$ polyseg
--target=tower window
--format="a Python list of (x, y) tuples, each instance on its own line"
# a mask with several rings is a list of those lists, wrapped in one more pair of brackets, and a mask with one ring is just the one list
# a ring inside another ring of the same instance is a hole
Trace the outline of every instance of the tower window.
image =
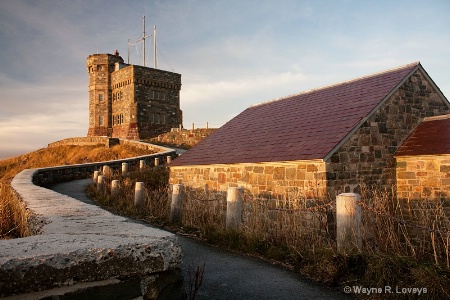
[(99, 94), (99, 102), (103, 102), (104, 98), (103, 99), (103, 94)]
[(99, 116), (99, 126), (104, 126), (104, 116)]

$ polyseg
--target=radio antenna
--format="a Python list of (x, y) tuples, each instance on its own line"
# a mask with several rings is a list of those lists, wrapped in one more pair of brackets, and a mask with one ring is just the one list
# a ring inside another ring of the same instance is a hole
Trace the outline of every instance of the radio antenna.
[(142, 41), (143, 45), (143, 66), (146, 66), (145, 49), (145, 40), (150, 37), (152, 36), (150, 35), (146, 35), (145, 28), (145, 16), (143, 16), (143, 33), (142, 38), (139, 39), (135, 42), (137, 43), (141, 41)]

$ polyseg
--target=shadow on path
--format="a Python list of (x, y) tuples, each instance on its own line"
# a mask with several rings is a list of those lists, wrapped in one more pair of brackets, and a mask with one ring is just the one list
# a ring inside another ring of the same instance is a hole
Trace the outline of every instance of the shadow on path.
[[(243, 256), (212, 247), (202, 242), (178, 235), (183, 253), (183, 263), (182, 268), (186, 285), (189, 278), (189, 267), (195, 269), (205, 263), (204, 281), (195, 299), (201, 300), (206, 299), (210, 300), (215, 299), (303, 299), (352, 299), (350, 296), (327, 288), (302, 278), (290, 271), (255, 258)], [(86, 188), (92, 182), (91, 178), (53, 185), (51, 189), (84, 202), (95, 205), (93, 201), (86, 196)]]

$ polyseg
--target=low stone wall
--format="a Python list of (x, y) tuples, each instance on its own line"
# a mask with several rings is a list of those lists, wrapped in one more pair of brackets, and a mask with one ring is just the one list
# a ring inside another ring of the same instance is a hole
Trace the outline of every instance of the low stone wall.
[[(9, 240), (0, 240), (0, 297), (7, 299), (132, 299), (139, 297), (146, 299), (183, 299), (184, 293), (181, 271), (181, 250), (175, 235), (170, 233), (133, 222), (126, 218), (114, 215), (100, 208), (38, 186), (32, 183), (44, 185), (88, 176), (92, 170), (104, 165), (115, 166), (124, 162), (139, 161), (142, 157), (132, 159), (71, 166), (65, 166), (42, 169), (28, 169), (21, 172), (13, 179), (11, 186), (36, 216), (36, 222), (41, 226), (39, 235)], [(175, 151), (168, 151), (152, 155), (153, 157), (173, 155)]]
[(177, 147), (193, 147), (202, 140), (210, 135), (218, 129), (210, 128), (199, 128), (192, 130), (178, 130), (162, 134), (154, 138), (151, 138), (150, 141), (154, 143), (161, 143), (169, 145), (173, 145)]
[[(54, 183), (63, 182), (91, 177), (95, 170), (99, 170), (106, 165), (110, 167), (113, 171), (117, 170), (121, 170), (122, 163), (128, 163), (130, 170), (138, 168), (142, 159), (150, 166), (154, 165), (155, 158), (158, 158), (160, 164), (166, 164), (168, 157), (174, 158), (177, 157), (176, 151), (172, 149), (147, 143), (129, 140), (121, 140), (119, 142), (125, 145), (131, 145), (138, 148), (147, 149), (153, 152), (157, 151), (158, 153), (124, 159), (84, 164), (68, 165), (39, 169), (33, 177), (33, 183), (40, 186), (47, 186)], [(86, 139), (86, 143), (98, 141), (102, 139), (109, 139), (102, 137), (93, 137), (91, 138), (75, 138), (67, 139), (51, 144), (52, 145), (78, 145), (74, 143), (85, 141)]]
[(79, 146), (92, 145), (96, 145), (101, 144), (106, 146), (104, 147), (110, 147), (119, 144), (119, 139), (115, 138), (111, 138), (99, 136), (94, 136), (92, 137), (77, 137), (64, 139), (59, 141), (48, 144), (48, 147), (56, 147), (66, 145), (75, 145)]
[(75, 145), (79, 146), (92, 145), (97, 145), (101, 144), (108, 148), (117, 145), (129, 145), (140, 149), (147, 150), (154, 152), (160, 152), (169, 151), (170, 149), (160, 146), (143, 142), (132, 140), (113, 138), (98, 136), (94, 136), (92, 137), (76, 137), (64, 139), (59, 141), (48, 144), (48, 147), (56, 147), (66, 145)]

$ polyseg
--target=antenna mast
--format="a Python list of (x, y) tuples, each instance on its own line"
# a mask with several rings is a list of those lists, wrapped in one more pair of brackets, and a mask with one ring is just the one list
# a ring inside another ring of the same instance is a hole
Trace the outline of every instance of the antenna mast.
[(129, 64), (130, 58), (130, 39), (128, 39), (128, 53), (127, 60), (127, 64)]
[(140, 42), (141, 40), (143, 43), (143, 66), (146, 66), (145, 51), (145, 39), (151, 37), (151, 35), (146, 35), (145, 28), (145, 16), (143, 16), (143, 34), (142, 38), (137, 40), (136, 43)]
[[(142, 41), (143, 47), (143, 66), (146, 66), (146, 59), (145, 40), (150, 37), (152, 36), (150, 35), (146, 35), (145, 26), (145, 16), (143, 16), (143, 31), (142, 38), (136, 40), (136, 44), (131, 44), (129, 38), (128, 41), (128, 63), (129, 65), (130, 55), (130, 45), (136, 45), (140, 42)], [(154, 67), (156, 70), (157, 66), (157, 57), (156, 38), (156, 24), (154, 27), (154, 32), (153, 36), (154, 42)]]
[(157, 69), (157, 54), (156, 39), (156, 24), (154, 27), (154, 36), (153, 34), (154, 42), (154, 68)]

